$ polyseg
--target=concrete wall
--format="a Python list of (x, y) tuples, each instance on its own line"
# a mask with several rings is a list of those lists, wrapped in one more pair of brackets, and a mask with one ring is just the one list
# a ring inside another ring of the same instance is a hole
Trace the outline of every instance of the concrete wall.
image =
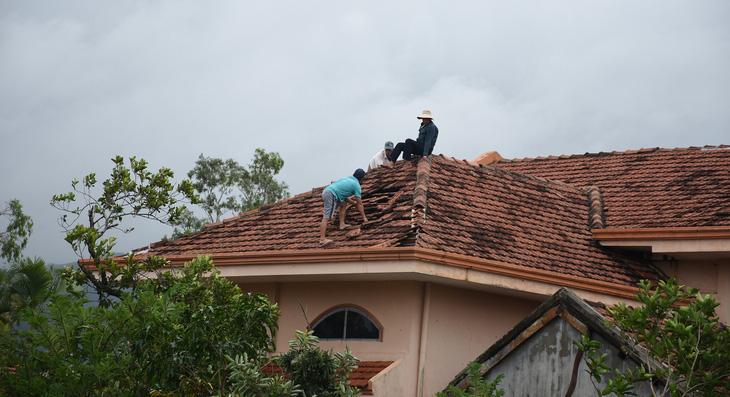
[[(499, 385), (507, 396), (521, 396), (542, 397), (565, 396), (573, 377), (576, 376), (576, 386), (571, 396), (594, 396), (598, 395), (586, 371), (587, 367), (583, 360), (574, 375), (573, 370), (578, 349), (571, 341), (581, 339), (581, 332), (558, 316), (495, 364), (485, 377), (492, 381), (502, 373), (504, 378)], [(606, 361), (609, 366), (621, 370), (637, 367), (636, 363), (629, 359), (621, 358), (618, 349), (608, 343), (596, 334), (595, 339), (602, 343), (603, 347), (598, 354), (607, 353)], [(641, 396), (652, 396), (648, 383), (641, 383), (635, 391)], [(600, 388), (605, 387), (605, 380), (597, 386)]]

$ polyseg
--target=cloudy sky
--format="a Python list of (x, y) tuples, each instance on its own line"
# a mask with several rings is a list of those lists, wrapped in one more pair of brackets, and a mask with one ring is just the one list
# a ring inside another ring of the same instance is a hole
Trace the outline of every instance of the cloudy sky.
[[(487, 151), (497, 150), (505, 159), (657, 147), (679, 147), (730, 144), (730, 2), (724, 0), (489, 1), (485, 0), (402, 2), (394, 1), (198, 1), (0, 0), (0, 205), (17, 197), (36, 224), (26, 254), (59, 264), (77, 259), (56, 223), (59, 213), (48, 205), (52, 195), (69, 191), (71, 181), (93, 172), (108, 177), (114, 155), (147, 159), (154, 170), (166, 165), (183, 178), (200, 154), (249, 163), (256, 148), (279, 152), (286, 162), (279, 179), (288, 183), (292, 194), (303, 193), (364, 167), (386, 140), (398, 141), (417, 136), (418, 116), (423, 109), (431, 109), (441, 133), (434, 152), (470, 160)], [(129, 250), (160, 239), (170, 228), (147, 223), (119, 241), (118, 250)]]

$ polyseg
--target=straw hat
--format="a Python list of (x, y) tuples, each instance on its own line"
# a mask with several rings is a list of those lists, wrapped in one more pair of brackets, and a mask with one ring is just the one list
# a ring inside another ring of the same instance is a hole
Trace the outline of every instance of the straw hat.
[(421, 115), (417, 116), (418, 119), (433, 119), (432, 115), (430, 110), (423, 110)]

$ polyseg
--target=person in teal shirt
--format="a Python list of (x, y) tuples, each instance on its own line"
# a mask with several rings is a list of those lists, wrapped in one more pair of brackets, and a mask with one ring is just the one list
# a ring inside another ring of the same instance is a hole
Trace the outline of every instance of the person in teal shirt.
[[(324, 203), (324, 212), (322, 221), (320, 227), (320, 244), (325, 245), (333, 241), (326, 238), (326, 229), (329, 221), (333, 216), (334, 212), (339, 208), (340, 229), (344, 229), (348, 226), (345, 222), (345, 215), (349, 204), (355, 204), (362, 217), (363, 222), (367, 222), (367, 218), (365, 214), (361, 198), (361, 189), (360, 182), (365, 175), (364, 170), (358, 168), (351, 176), (342, 178), (334, 182), (323, 190), (322, 196)], [(355, 196), (354, 200), (349, 196)]]

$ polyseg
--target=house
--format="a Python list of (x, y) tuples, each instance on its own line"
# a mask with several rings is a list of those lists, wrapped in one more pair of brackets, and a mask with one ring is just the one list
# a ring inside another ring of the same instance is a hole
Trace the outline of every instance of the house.
[(658, 280), (674, 275), (681, 282), (715, 294), (722, 322), (730, 319), (730, 145), (700, 148), (658, 149), (514, 160), (506, 160), (492, 151), (471, 162), (437, 155), (374, 170), (362, 181), (363, 201), (369, 222), (362, 224), (355, 210), (347, 214), (351, 227), (341, 231), (331, 224), (328, 236), (336, 243), (327, 249), (319, 245), (318, 226), (322, 216), (322, 187), (208, 226), (196, 234), (146, 247), (145, 252), (162, 256), (179, 265), (201, 254), (210, 254), (221, 273), (248, 291), (266, 293), (282, 310), (276, 343), (283, 352), (296, 330), (314, 329), (323, 347), (342, 351), (347, 344), (367, 368), (381, 370), (367, 381), (367, 392), (377, 396), (432, 396), (443, 389), (466, 364), (513, 328), (560, 289), (567, 286), (581, 299), (610, 305), (632, 299), (640, 279)]
[[(596, 396), (596, 386), (605, 387), (605, 382), (595, 386), (587, 371), (588, 367), (583, 359), (583, 353), (572, 341), (581, 341), (581, 335), (587, 333), (602, 345), (599, 354), (606, 354), (606, 362), (611, 368), (623, 371), (627, 369), (636, 370), (641, 364), (646, 368), (658, 368), (662, 365), (650, 359), (642, 347), (634, 344), (623, 337), (617, 328), (605, 326), (605, 317), (594, 308), (564, 287), (552, 296), (487, 350), (473, 361), (480, 364), (485, 378), (494, 381), (500, 374), (504, 376), (498, 386), (514, 396)], [(463, 389), (470, 385), (467, 373), (463, 369), (450, 384)], [(651, 385), (646, 381), (637, 383), (633, 392), (640, 396), (652, 396)], [(658, 380), (654, 387), (660, 391), (664, 386)]]

